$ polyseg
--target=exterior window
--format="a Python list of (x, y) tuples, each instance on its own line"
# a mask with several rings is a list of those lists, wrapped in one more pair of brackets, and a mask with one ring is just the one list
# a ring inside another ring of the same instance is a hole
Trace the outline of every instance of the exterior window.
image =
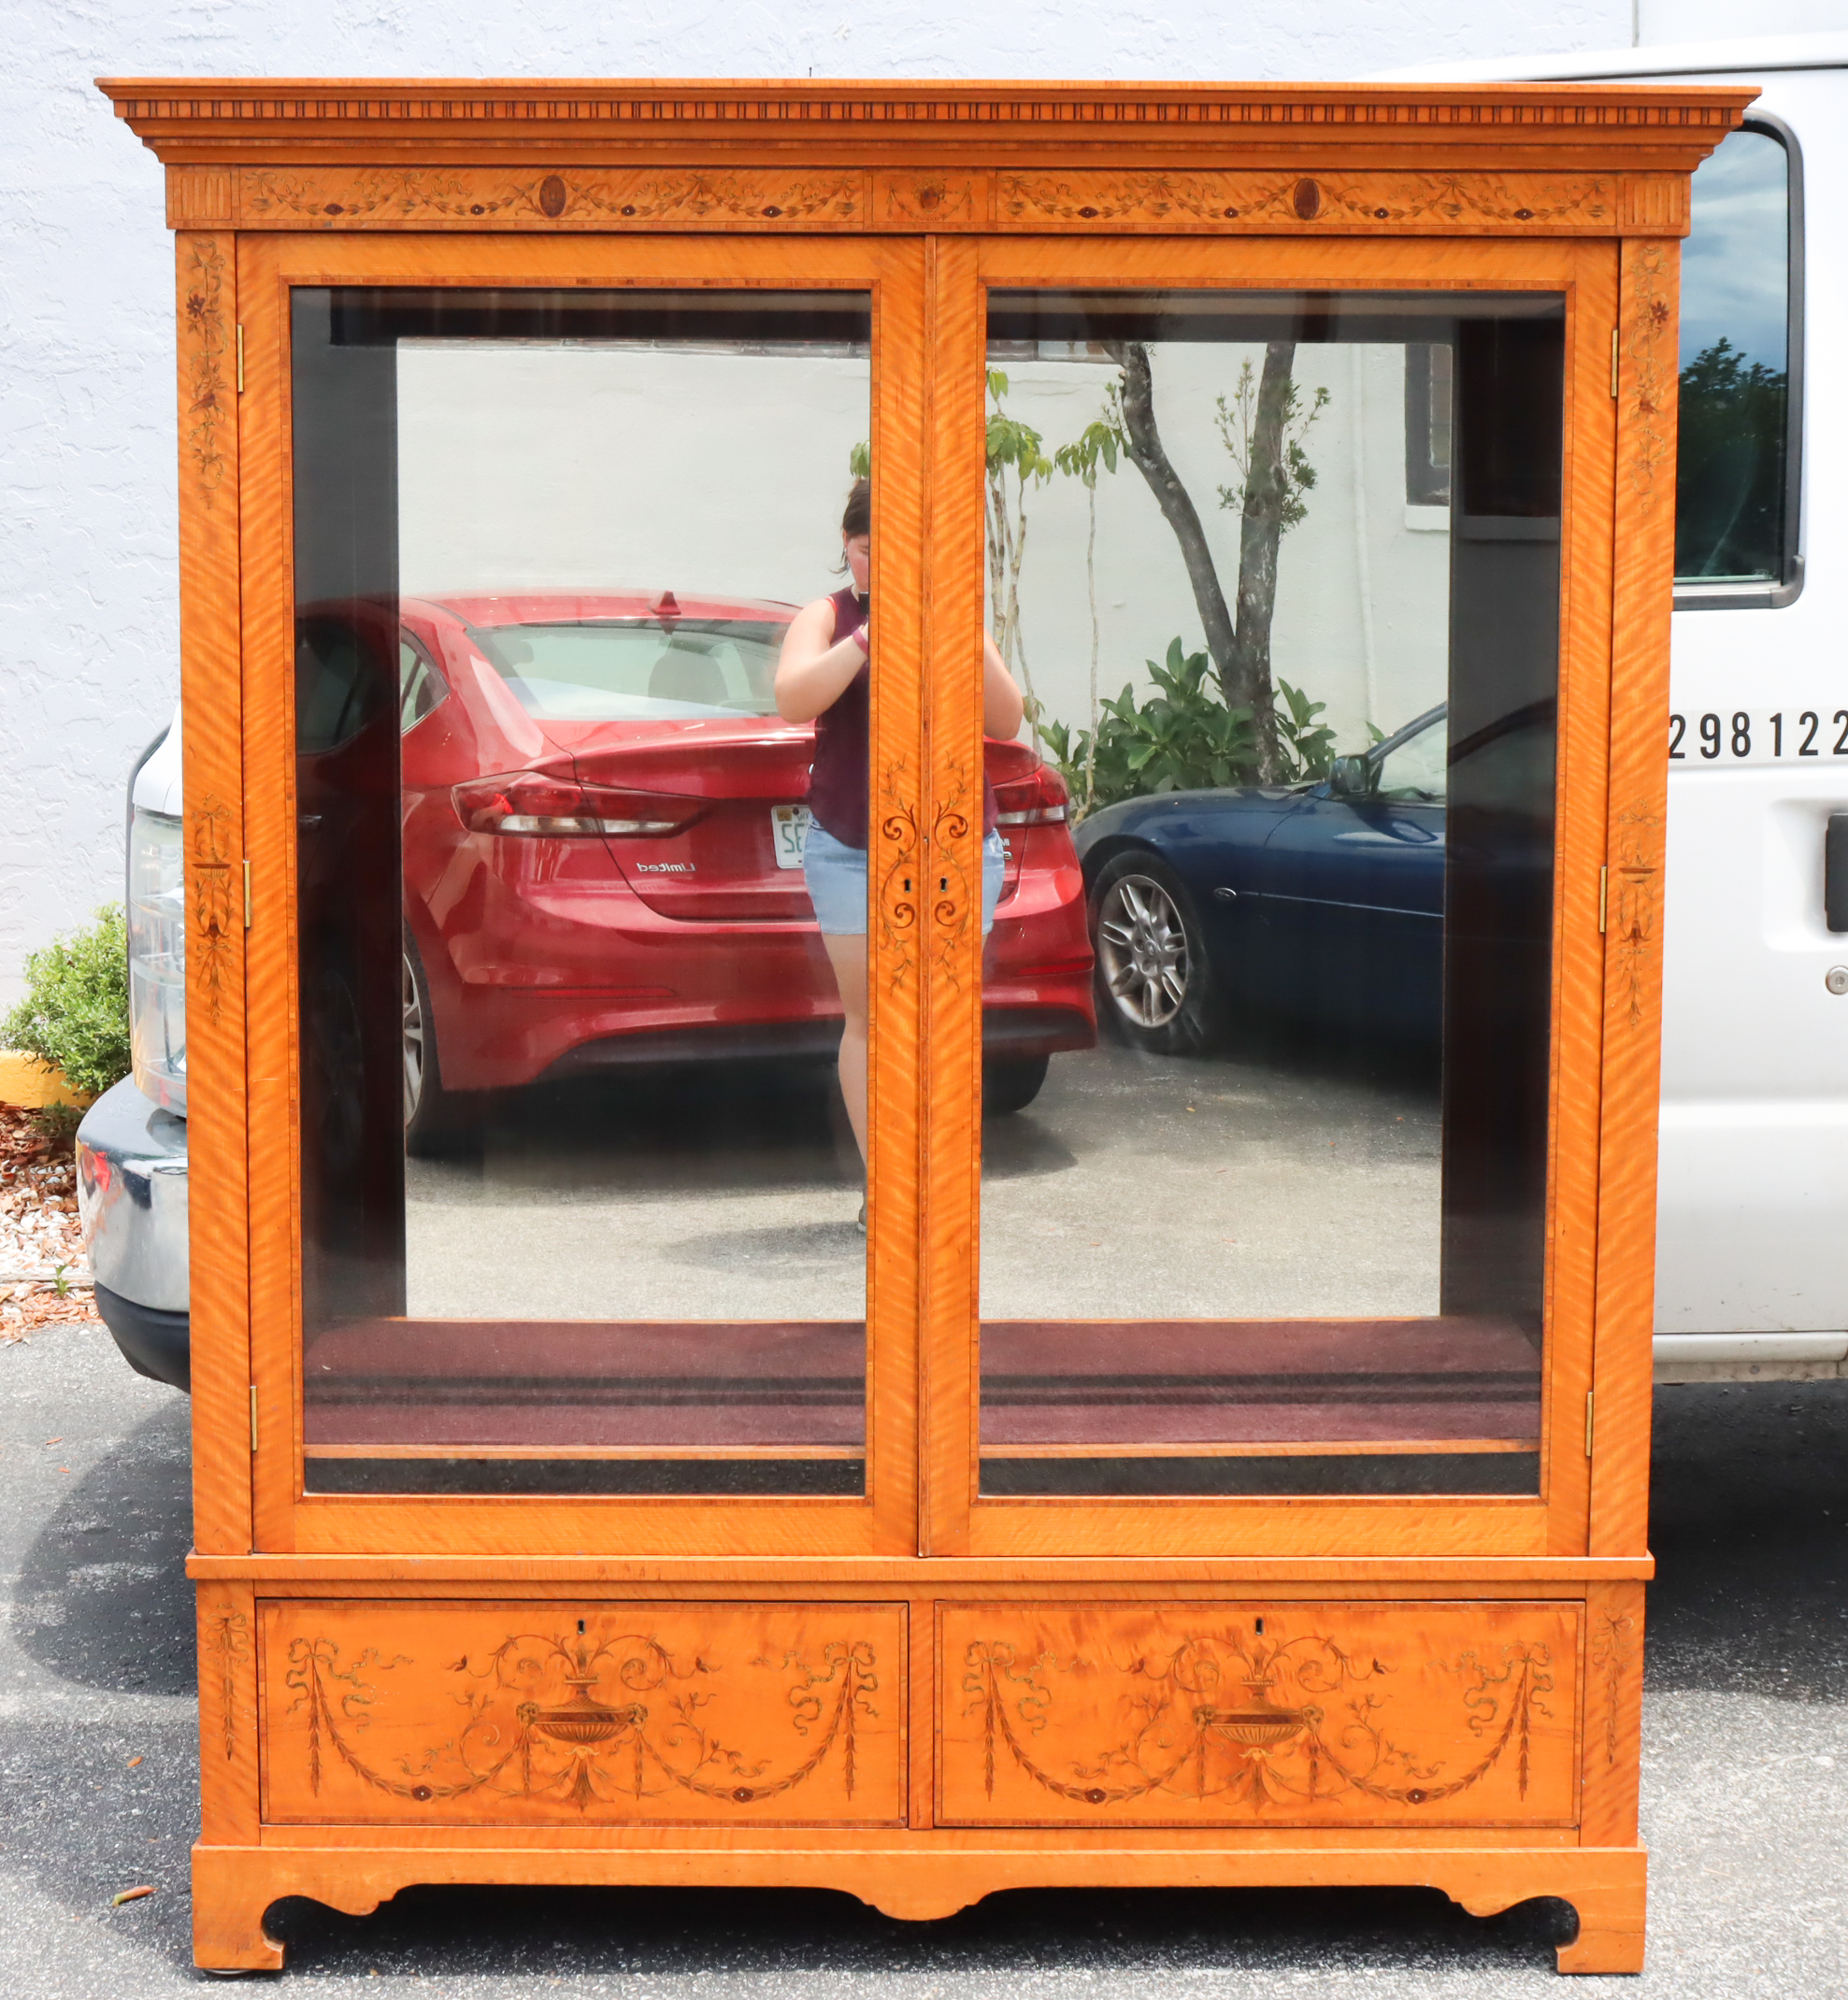
[(1447, 344), (1419, 343), (1407, 346), (1405, 381), (1406, 500), (1410, 506), (1449, 506), (1451, 493), (1453, 349)]
[(1676, 550), (1676, 579), (1693, 583), (1783, 583), (1790, 532), (1790, 162), (1784, 144), (1771, 132), (1749, 127), (1730, 136), (1695, 175), (1692, 186), (1692, 228), (1683, 253), (1680, 363), (1680, 444)]

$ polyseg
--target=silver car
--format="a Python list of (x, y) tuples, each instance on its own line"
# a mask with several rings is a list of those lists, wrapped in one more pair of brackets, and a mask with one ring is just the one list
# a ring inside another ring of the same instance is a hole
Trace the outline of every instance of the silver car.
[(144, 754), (130, 782), (127, 899), (133, 1071), (88, 1109), (77, 1135), (79, 1206), (94, 1278), (96, 1307), (130, 1364), (146, 1376), (186, 1389), (191, 1387), (184, 986), (184, 903), (180, 728), (179, 716)]

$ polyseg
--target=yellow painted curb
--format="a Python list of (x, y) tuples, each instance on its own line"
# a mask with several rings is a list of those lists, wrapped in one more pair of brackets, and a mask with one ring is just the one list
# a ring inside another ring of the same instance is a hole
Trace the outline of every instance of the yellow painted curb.
[(61, 1071), (46, 1065), (29, 1054), (9, 1050), (0, 1050), (0, 1103), (34, 1109), (58, 1105), (83, 1107), (93, 1100), (71, 1090)]

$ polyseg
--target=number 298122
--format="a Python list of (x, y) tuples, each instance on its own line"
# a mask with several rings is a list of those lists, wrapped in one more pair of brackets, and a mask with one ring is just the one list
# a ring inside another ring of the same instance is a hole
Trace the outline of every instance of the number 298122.
[(1834, 710), (1808, 708), (1798, 710), (1756, 711), (1742, 709), (1669, 715), (1669, 760), (1684, 764), (1794, 763), (1848, 757), (1848, 707)]

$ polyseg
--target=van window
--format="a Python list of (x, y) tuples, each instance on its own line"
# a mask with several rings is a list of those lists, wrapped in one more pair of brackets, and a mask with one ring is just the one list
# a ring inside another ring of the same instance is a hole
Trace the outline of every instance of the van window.
[(1785, 574), (1789, 421), (1790, 168), (1784, 144), (1770, 131), (1747, 127), (1729, 136), (1693, 177), (1691, 234), (1683, 248), (1680, 361), (1680, 442), (1676, 545), (1676, 580), (1689, 582), (1783, 583)]
[(1449, 506), (1451, 497), (1453, 348), (1447, 343), (1408, 343), (1405, 349), (1406, 502), (1408, 506)]

